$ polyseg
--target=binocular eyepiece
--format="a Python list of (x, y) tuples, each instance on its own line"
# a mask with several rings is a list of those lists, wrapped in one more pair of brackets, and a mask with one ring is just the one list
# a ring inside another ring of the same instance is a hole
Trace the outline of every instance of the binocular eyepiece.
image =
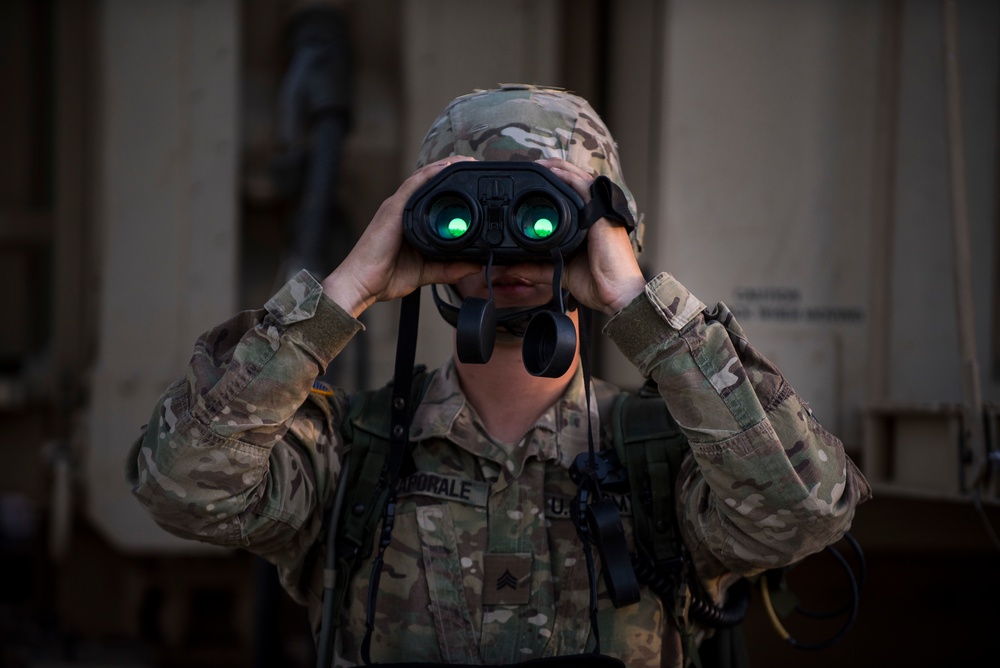
[(534, 261), (552, 262), (555, 268), (553, 284), (554, 310), (540, 310), (533, 317), (525, 331), (522, 351), (526, 369), (535, 376), (560, 377), (569, 369), (576, 353), (576, 333), (572, 321), (566, 316), (561, 285), (563, 262), (581, 248), (586, 236), (583, 199), (545, 167), (532, 162), (469, 162), (455, 163), (445, 168), (411, 197), (404, 210), (404, 236), (427, 259), (441, 261), (472, 261), (486, 265), (490, 299), (466, 297), (456, 319), (458, 359), (466, 363), (487, 363), (492, 355), (497, 318), (489, 276), (492, 265)]

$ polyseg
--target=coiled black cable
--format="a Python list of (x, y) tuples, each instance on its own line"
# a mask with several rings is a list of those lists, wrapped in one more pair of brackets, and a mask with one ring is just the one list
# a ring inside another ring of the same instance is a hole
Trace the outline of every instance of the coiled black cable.
[(724, 606), (718, 606), (706, 595), (701, 591), (692, 596), (689, 613), (692, 619), (706, 626), (719, 629), (732, 627), (742, 622), (746, 617), (749, 607), (752, 589), (748, 580), (741, 578), (728, 589)]
[[(860, 602), (860, 591), (867, 578), (866, 564), (862, 550), (856, 539), (848, 532), (843, 536), (857, 557), (858, 569), (857, 577), (845, 557), (831, 545), (825, 549), (840, 565), (847, 574), (851, 596), (847, 604), (833, 611), (814, 611), (797, 604), (794, 610), (798, 613), (814, 619), (831, 619), (847, 615), (847, 619), (834, 635), (827, 639), (816, 643), (806, 643), (792, 637), (778, 619), (770, 597), (772, 585), (778, 586), (788, 569), (772, 570), (759, 579), (764, 605), (772, 624), (783, 639), (797, 649), (810, 651), (828, 648), (842, 638), (856, 621)], [(717, 606), (700, 586), (696, 578), (692, 580), (689, 613), (691, 620), (712, 628), (729, 628), (745, 620), (751, 598), (752, 588), (748, 580), (740, 579), (728, 590), (724, 606)], [(675, 594), (681, 571), (684, 567), (682, 557), (657, 566), (648, 558), (632, 553), (632, 562), (637, 579), (662, 599), (672, 599)]]
[[(848, 602), (843, 606), (837, 609), (829, 611), (814, 611), (796, 604), (795, 611), (805, 616), (816, 619), (830, 619), (839, 617), (850, 612), (858, 603), (856, 598)], [(843, 537), (851, 547), (858, 561), (857, 591), (863, 589), (867, 576), (866, 563), (860, 546), (856, 539), (848, 532)], [(849, 577), (854, 578), (853, 573), (842, 559), (837, 559), (847, 570)], [(830, 552), (835, 551), (831, 546), (825, 549)], [(839, 552), (834, 558), (840, 557)]]
[[(696, 583), (692, 583), (689, 610), (690, 618), (702, 625), (717, 629), (735, 626), (745, 619), (749, 606), (751, 595), (751, 587), (747, 580), (741, 579), (729, 589), (724, 606), (717, 606)], [(633, 552), (632, 561), (637, 579), (662, 599), (670, 599), (675, 595), (677, 576), (683, 566), (680, 559), (658, 567), (649, 560)]]

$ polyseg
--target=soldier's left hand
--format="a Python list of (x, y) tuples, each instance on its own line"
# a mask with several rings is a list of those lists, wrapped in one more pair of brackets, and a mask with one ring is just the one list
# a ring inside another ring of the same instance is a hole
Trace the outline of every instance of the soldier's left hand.
[[(593, 309), (612, 315), (632, 301), (644, 288), (646, 281), (636, 260), (626, 227), (603, 218), (591, 226), (588, 232), (586, 250), (575, 257), (565, 267), (563, 284), (579, 302)], [(538, 163), (548, 168), (582, 197), (585, 203), (591, 199), (590, 189), (595, 177), (576, 165), (560, 158), (539, 159)]]

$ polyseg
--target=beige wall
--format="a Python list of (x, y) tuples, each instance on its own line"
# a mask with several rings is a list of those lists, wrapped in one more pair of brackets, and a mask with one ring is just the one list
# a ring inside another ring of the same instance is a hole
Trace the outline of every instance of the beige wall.
[(667, 42), (662, 158), (657, 247), (662, 264), (709, 304), (722, 301), (734, 310), (753, 343), (779, 366), (823, 421), (857, 447), (856, 415), (865, 392), (865, 312), (867, 307), (871, 217), (872, 151), (878, 65), (878, 6), (874, 3), (715, 2), (703, 3), (671, 2)]
[(86, 499), (89, 518), (120, 548), (192, 549), (159, 529), (130, 495), (122, 481), (124, 449), (136, 438), (159, 394), (183, 372), (197, 335), (233, 313), (236, 303), (236, 175), (239, 129), (237, 88), (238, 58), (237, 3), (229, 1), (197, 3), (162, 0), (138, 3), (123, 0), (104, 0), (97, 10), (99, 87), (92, 91), (95, 111), (94, 215), (100, 246), (97, 258), (99, 326), (86, 427)]

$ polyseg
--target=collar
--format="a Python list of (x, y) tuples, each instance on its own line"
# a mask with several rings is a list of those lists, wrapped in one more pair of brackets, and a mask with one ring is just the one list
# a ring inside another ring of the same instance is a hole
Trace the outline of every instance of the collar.
[[(462, 392), (453, 359), (449, 359), (432, 377), (422, 401), (415, 411), (410, 430), (411, 441), (418, 442), (434, 438), (442, 438), (475, 456), (493, 461), (515, 476), (519, 474), (526, 460), (533, 456), (542, 461), (551, 460), (568, 469), (578, 454), (587, 451), (588, 443), (586, 398), (584, 394), (582, 370), (578, 368), (562, 396), (534, 422), (522, 440), (515, 444), (499, 443), (488, 436), (480, 419)], [(592, 392), (590, 416), (596, 445), (600, 435), (597, 401)]]

